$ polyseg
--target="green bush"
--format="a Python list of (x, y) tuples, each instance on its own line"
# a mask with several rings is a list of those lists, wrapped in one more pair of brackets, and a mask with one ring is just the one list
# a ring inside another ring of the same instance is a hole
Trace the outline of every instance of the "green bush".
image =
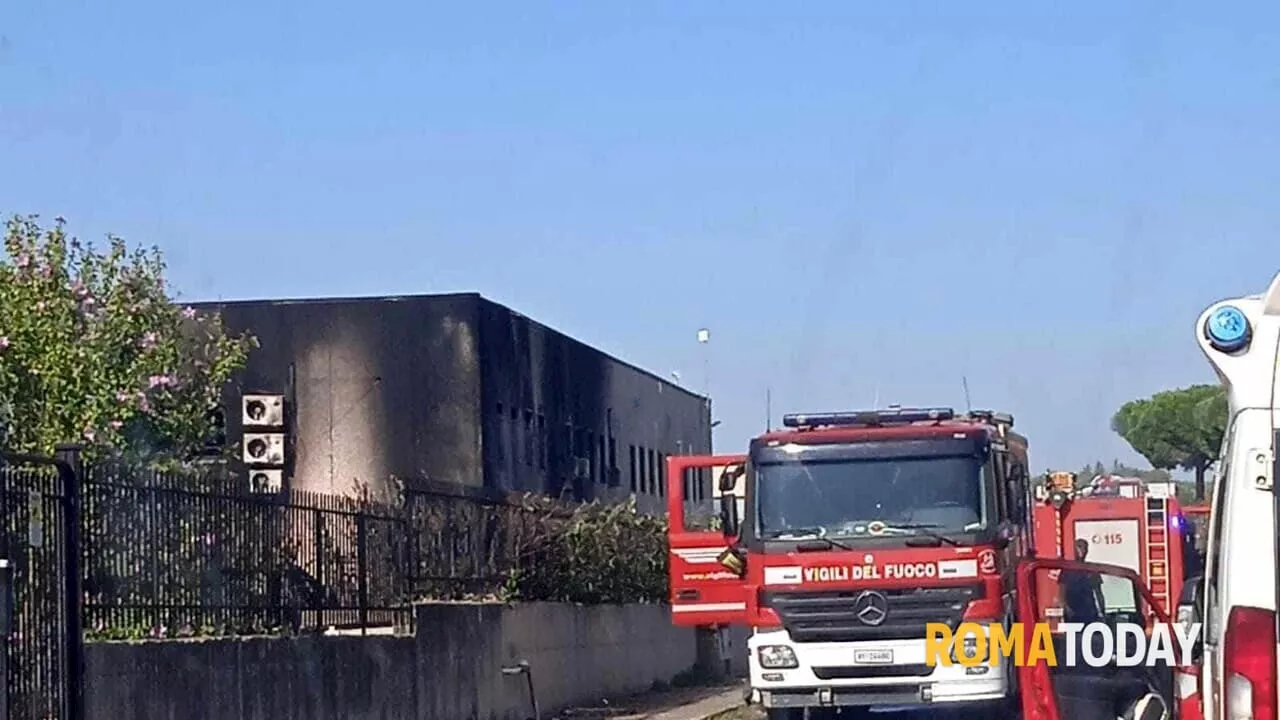
[(634, 501), (618, 504), (592, 504), (571, 506), (546, 498), (527, 496), (520, 501), (519, 511), (533, 531), (526, 534), (514, 567), (510, 569), (502, 595), (506, 600), (566, 602), (588, 604), (662, 603), (668, 601), (668, 547), (666, 518), (638, 513)]

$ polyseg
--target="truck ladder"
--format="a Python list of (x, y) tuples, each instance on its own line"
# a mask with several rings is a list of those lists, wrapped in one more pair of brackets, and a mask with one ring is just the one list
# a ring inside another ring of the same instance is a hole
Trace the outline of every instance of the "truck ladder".
[(1165, 612), (1169, 612), (1170, 608), (1168, 593), (1168, 533), (1167, 497), (1147, 497), (1146, 502), (1145, 573), (1152, 594)]

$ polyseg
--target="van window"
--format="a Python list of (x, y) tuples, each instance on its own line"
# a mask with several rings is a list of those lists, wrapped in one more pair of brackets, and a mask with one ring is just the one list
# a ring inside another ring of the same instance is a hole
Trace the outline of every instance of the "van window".
[(1221, 561), (1221, 536), (1231, 455), (1234, 447), (1235, 422), (1233, 418), (1219, 458), (1218, 467), (1214, 474), (1213, 499), (1211, 505), (1211, 520), (1207, 543), (1207, 555), (1205, 581), (1205, 612), (1204, 625), (1206, 641), (1210, 642), (1217, 636), (1219, 623), (1218, 597), (1217, 592)]

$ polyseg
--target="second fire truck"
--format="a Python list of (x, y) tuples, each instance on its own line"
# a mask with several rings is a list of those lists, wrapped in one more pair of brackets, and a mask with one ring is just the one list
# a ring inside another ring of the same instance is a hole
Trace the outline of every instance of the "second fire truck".
[[(1196, 548), (1194, 529), (1172, 491), (1163, 483), (1150, 484), (1124, 478), (1099, 478), (1086, 488), (1075, 488), (1073, 482), (1062, 482), (1060, 473), (1051, 473), (1048, 483), (1036, 489), (1037, 506), (1034, 513), (1035, 545), (1039, 557), (1074, 559), (1128, 568), (1138, 574), (1166, 613), (1174, 614), (1184, 582), (1200, 575), (1200, 558)], [(1077, 551), (1082, 543), (1088, 558), (1081, 558)]]
[[(756, 437), (745, 456), (674, 456), (668, 460), (672, 609), (676, 625), (747, 625), (754, 629), (748, 645), (751, 688), (772, 719), (804, 717), (806, 712), (841, 709), (846, 718), (875, 706), (1006, 703), (1016, 695), (1010, 664), (929, 666), (926, 656), (926, 623), (1011, 623), (1013, 614), (1011, 592), (1017, 560), (1029, 554), (1034, 497), (1028, 480), (1027, 440), (1013, 431), (1013, 418), (993, 411), (959, 414), (948, 408), (890, 410), (786, 416), (785, 429)], [(693, 528), (686, 513), (699, 485), (690, 474), (709, 469), (718, 470), (714, 488), (721, 496), (718, 528)]]

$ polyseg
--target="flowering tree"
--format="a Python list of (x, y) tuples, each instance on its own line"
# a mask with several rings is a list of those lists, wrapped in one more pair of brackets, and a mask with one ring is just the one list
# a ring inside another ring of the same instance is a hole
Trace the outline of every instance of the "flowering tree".
[(8, 220), (0, 263), (0, 441), (11, 451), (48, 453), (59, 442), (83, 442), (94, 456), (116, 451), (150, 459), (187, 457), (202, 446), (210, 431), (209, 413), (232, 374), (242, 366), (254, 339), (227, 336), (217, 318), (174, 304), (165, 289), (163, 259), (157, 249), (131, 251), (121, 239), (111, 236), (104, 252), (67, 235), (61, 217), (47, 229), (32, 215)]

